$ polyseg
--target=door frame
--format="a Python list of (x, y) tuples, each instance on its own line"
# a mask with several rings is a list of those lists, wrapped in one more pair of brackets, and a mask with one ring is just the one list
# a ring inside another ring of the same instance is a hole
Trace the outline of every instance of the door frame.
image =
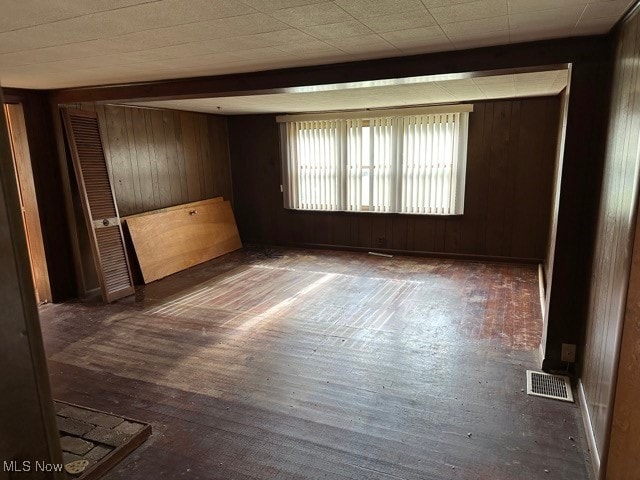
[(33, 280), (38, 303), (50, 302), (52, 297), (38, 205), (33, 174), (23, 106), (21, 102), (6, 102), (3, 107), (9, 134), (9, 140), (12, 153), (18, 186), (18, 190), (23, 217), (23, 221), (27, 242)]

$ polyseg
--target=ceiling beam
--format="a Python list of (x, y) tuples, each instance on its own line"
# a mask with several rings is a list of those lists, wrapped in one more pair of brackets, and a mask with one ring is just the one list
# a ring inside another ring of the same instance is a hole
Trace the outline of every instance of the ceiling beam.
[(521, 73), (544, 70), (572, 63), (589, 63), (607, 59), (610, 51), (609, 36), (578, 37), (436, 53), (334, 64), (225, 75), (112, 85), (52, 90), (53, 100), (59, 104), (86, 102), (108, 102), (166, 100), (299, 92), (321, 89), (327, 90), (348, 84), (366, 86), (361, 82), (384, 82), (388, 84), (407, 83), (406, 78), (438, 76), (437, 81), (441, 81), (444, 75), (447, 79), (501, 73)]

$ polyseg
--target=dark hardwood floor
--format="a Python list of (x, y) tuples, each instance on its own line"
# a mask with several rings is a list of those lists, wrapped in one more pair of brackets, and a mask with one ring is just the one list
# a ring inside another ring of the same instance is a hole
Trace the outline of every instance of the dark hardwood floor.
[(384, 258), (355, 253), (253, 247), (223, 257), (138, 289), (136, 296), (110, 305), (77, 302), (42, 307), (42, 322), (54, 398), (150, 422), (154, 430), (150, 440), (104, 477), (110, 479), (321, 479), (588, 479), (590, 470), (578, 405), (526, 396), (525, 370), (538, 368), (541, 325), (536, 267), (407, 257)]

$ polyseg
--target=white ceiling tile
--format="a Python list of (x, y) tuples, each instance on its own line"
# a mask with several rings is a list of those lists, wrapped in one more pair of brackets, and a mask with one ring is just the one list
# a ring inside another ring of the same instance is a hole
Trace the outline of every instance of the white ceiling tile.
[(441, 46), (450, 47), (450, 43), (440, 26), (429, 26), (431, 27), (417, 28), (390, 32), (380, 33), (381, 37), (396, 47), (401, 49), (414, 48), (427, 48), (435, 46), (439, 47)]
[(488, 86), (493, 85), (510, 85), (514, 83), (513, 74), (508, 74), (506, 75), (492, 76), (476, 77), (471, 79), (473, 83), (480, 87)]
[(344, 52), (353, 54), (356, 53), (361, 53), (366, 50), (380, 52), (380, 51), (391, 52), (397, 52), (396, 48), (377, 34), (370, 34), (360, 36), (338, 39), (328, 39), (327, 42), (328, 43)]
[(612, 27), (618, 20), (619, 16), (596, 18), (590, 18), (583, 15), (573, 30), (573, 35), (583, 35), (604, 34), (610, 31)]
[(450, 37), (453, 35), (463, 35), (468, 38), (472, 38), (479, 35), (482, 36), (495, 32), (509, 31), (509, 21), (508, 16), (503, 16), (493, 17), (446, 24), (442, 25), (442, 29), (446, 35)]
[(348, 21), (332, 24), (310, 26), (301, 28), (303, 31), (319, 39), (343, 38), (373, 33), (371, 32), (373, 31), (363, 24), (355, 20)]
[(509, 30), (504, 30), (502, 31), (498, 31), (482, 33), (475, 33), (467, 34), (463, 33), (449, 34), (448, 36), (455, 48), (461, 50), (500, 45), (504, 45), (510, 43), (511, 36)]
[(157, 29), (110, 37), (103, 40), (109, 43), (111, 49), (118, 51), (127, 51), (161, 47), (227, 37), (232, 37), (283, 30), (291, 30), (290, 26), (264, 14), (260, 13), (194, 23)]
[(510, 24), (512, 29), (516, 30), (523, 27), (531, 27), (545, 31), (554, 28), (572, 28), (576, 25), (584, 10), (584, 6), (570, 6), (519, 14), (512, 14), (509, 18)]
[(521, 84), (533, 84), (546, 85), (554, 82), (558, 74), (558, 71), (552, 71), (534, 72), (530, 73), (514, 74), (513, 79), (516, 85)]
[(161, 0), (161, 1), (87, 15), (57, 22), (43, 24), (15, 31), (0, 34), (0, 53), (82, 42), (113, 36), (187, 23), (251, 13), (256, 12), (249, 7), (233, 0), (191, 0), (186, 4), (179, 0)]
[(441, 82), (437, 82), (442, 89), (457, 98), (469, 98), (467, 99), (479, 98), (483, 96), (482, 92), (478, 86), (469, 79), (464, 79), (462, 80), (453, 80)]
[(236, 57), (238, 61), (251, 60), (283, 59), (287, 59), (293, 56), (275, 47), (264, 47), (260, 48), (248, 50), (244, 50), (233, 52), (232, 55)]
[(120, 54), (123, 57), (136, 58), (148, 58), (148, 61), (155, 61), (176, 59), (186, 57), (212, 54), (217, 52), (212, 50), (210, 46), (205, 43), (190, 43), (188, 44), (184, 44), (158, 48), (159, 49), (151, 49)]
[[(554, 27), (543, 29), (545, 30), (537, 30), (532, 27), (522, 27), (518, 29), (511, 29), (509, 33), (510, 37), (510, 43), (514, 44), (549, 39), (562, 38), (572, 35), (567, 33), (567, 30), (571, 27), (566, 27), (554, 28)], [(575, 31), (571, 28), (571, 32)]]
[[(632, 0), (257, 0), (5, 0), (7, 13), (0, 19), (0, 72), (7, 86), (47, 88), (80, 86), (121, 80), (126, 82), (200, 74), (237, 73), (260, 69), (309, 65), (440, 51), (607, 32)], [(507, 6), (510, 12), (508, 30), (506, 24)], [(272, 53), (259, 58), (258, 52)]]
[(378, 16), (395, 14), (401, 12), (423, 10), (424, 6), (420, 0), (378, 0), (374, 1), (366, 0), (334, 0), (337, 4), (356, 18), (361, 19)]
[(478, 0), (422, 0), (422, 2), (427, 9), (439, 7), (443, 7), (460, 4), (469, 3), (473, 3)]
[(41, 24), (55, 22), (89, 14), (116, 9), (137, 4), (148, 3), (148, 0), (111, 0), (107, 2), (100, 0), (59, 0), (37, 1), (22, 0), (20, 1), (7, 1), (2, 3), (3, 10), (0, 19), (0, 32), (19, 29)]
[(554, 8), (570, 6), (578, 6), (585, 7), (589, 0), (561, 0), (563, 1), (555, 0), (508, 0), (509, 4), (509, 10), (510, 14), (515, 14), (532, 12), (536, 11), (554, 9)]
[(600, 18), (621, 17), (630, 5), (630, 0), (612, 0), (607, 2), (591, 3), (586, 6), (583, 16), (589, 18)]
[(432, 15), (440, 25), (492, 17), (499, 16), (503, 16), (508, 14), (507, 0), (479, 0), (474, 2), (455, 4), (442, 7), (430, 8), (429, 10)]
[(26, 51), (0, 54), (0, 66), (8, 66), (25, 65), (37, 63), (45, 64), (51, 62), (70, 59), (95, 56), (97, 52), (109, 52), (109, 43), (104, 40), (97, 40), (93, 41), (67, 45), (50, 47)]
[(284, 9), (275, 11), (270, 14), (275, 18), (294, 27), (304, 27), (327, 24), (333, 24), (354, 19), (348, 13), (332, 2), (308, 5)]
[(223, 52), (221, 53), (211, 53), (202, 55), (188, 56), (175, 59), (170, 59), (170, 61), (162, 60), (157, 61), (154, 65), (161, 65), (166, 68), (181, 68), (197, 66), (210, 66), (214, 65), (218, 67), (222, 64), (230, 64), (239, 63), (238, 57), (234, 55), (234, 52)]
[(201, 42), (208, 47), (212, 52), (237, 51), (241, 50), (283, 45), (296, 42), (303, 43), (314, 41), (315, 38), (305, 33), (295, 29), (291, 29), (279, 31), (233, 37), (228, 37)]
[(380, 16), (366, 18), (362, 19), (362, 23), (366, 25), (374, 31), (380, 33), (424, 27), (436, 25), (436, 20), (424, 9), (415, 11), (403, 12)]
[(262, 0), (242, 0), (242, 2), (260, 11), (269, 12), (276, 10), (308, 5), (316, 3), (324, 3), (328, 0), (272, 0), (268, 1)]
[(333, 46), (321, 41), (310, 41), (312, 42), (297, 43), (281, 45), (277, 47), (281, 50), (292, 55), (303, 56), (313, 56), (317, 54), (338, 54), (342, 52)]

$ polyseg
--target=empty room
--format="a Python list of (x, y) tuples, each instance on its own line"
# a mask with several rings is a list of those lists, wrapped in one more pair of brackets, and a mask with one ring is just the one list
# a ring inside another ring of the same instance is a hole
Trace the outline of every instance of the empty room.
[(0, 355), (0, 479), (488, 479), (640, 480), (640, 312), (640, 236), (636, 236), (640, 147), (640, 15), (632, 0), (149, 0), (25, 2), (0, 1), (0, 80), (3, 111), (0, 133), (0, 302), (3, 307)]

